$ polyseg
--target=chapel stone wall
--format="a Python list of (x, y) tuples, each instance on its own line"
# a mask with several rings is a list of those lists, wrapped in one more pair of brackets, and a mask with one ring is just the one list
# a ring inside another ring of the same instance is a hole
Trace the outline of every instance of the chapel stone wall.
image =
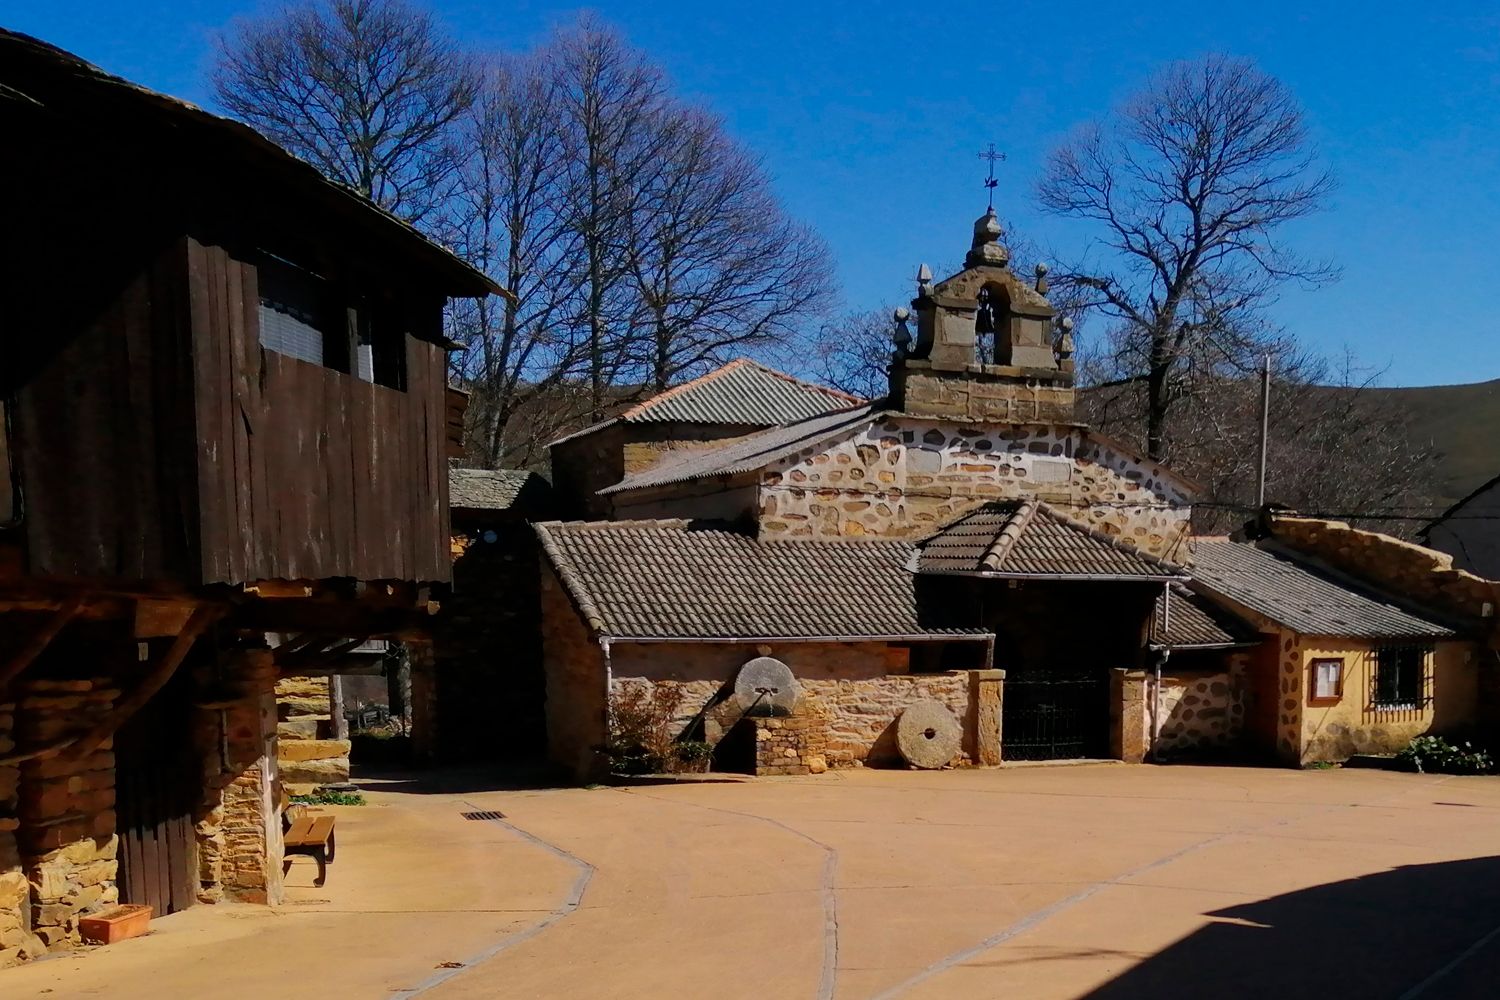
[(987, 426), (896, 416), (874, 422), (834, 442), (807, 450), (776, 463), (763, 475), (758, 523), (764, 537), (923, 537), (988, 500), (1037, 498), (1058, 506), (1066, 514), (1155, 555), (1186, 561), (1191, 498), (1186, 487), (1155, 463), (1144, 461), (1071, 425)]

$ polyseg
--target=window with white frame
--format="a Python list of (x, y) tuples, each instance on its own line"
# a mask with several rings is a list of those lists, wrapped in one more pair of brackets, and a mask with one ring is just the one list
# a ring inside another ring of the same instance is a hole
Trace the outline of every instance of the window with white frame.
[(1341, 700), (1343, 692), (1343, 676), (1344, 662), (1342, 658), (1320, 658), (1312, 661), (1310, 682), (1309, 703), (1313, 705), (1327, 705), (1336, 703)]

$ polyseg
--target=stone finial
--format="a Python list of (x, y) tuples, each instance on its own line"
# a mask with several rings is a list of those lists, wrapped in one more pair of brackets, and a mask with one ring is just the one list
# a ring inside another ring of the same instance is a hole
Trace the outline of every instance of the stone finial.
[(1071, 359), (1075, 351), (1075, 346), (1072, 334), (1074, 326), (1073, 320), (1069, 317), (1063, 315), (1058, 322), (1059, 334), (1056, 343), (1056, 355), (1059, 361), (1065, 361)]
[(907, 357), (912, 343), (912, 337), (908, 325), (910, 311), (904, 307), (897, 307), (893, 313), (894, 328), (893, 341), (896, 349), (895, 353), (898, 359)]
[(988, 266), (1008, 267), (1008, 250), (999, 241), (1004, 231), (992, 208), (975, 221), (973, 229), (973, 241), (965, 262), (967, 267)]
[(917, 274), (918, 298), (929, 296), (932, 290), (932, 272), (929, 266), (925, 262), (919, 265)]
[(1047, 280), (1047, 276), (1049, 269), (1047, 265), (1043, 262), (1038, 262), (1035, 266), (1035, 290), (1042, 295), (1046, 295), (1049, 288)]

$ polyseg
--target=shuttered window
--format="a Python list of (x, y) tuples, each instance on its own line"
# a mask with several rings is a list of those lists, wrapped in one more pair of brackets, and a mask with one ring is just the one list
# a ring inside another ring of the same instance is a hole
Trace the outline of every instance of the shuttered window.
[(315, 275), (276, 258), (263, 257), (258, 267), (260, 294), (260, 341), (265, 348), (309, 363), (324, 365), (330, 360), (327, 342), (330, 321), (329, 296), (325, 283)]

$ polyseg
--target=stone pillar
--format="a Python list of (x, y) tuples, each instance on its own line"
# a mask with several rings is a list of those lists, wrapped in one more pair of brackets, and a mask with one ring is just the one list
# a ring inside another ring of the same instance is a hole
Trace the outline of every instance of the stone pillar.
[(437, 663), (431, 641), (407, 641), (405, 645), (408, 653), (410, 684), (407, 710), (410, 714), (410, 737), (413, 760), (421, 764), (431, 764), (436, 760), (438, 749), (438, 706)]
[[(16, 839), (19, 822), (17, 816), (20, 770), (16, 764), (0, 764), (0, 970), (23, 960), (36, 957), (45, 952), (45, 944), (31, 932), (32, 921), (29, 883), (23, 866)], [(15, 704), (3, 703), (0, 707), (0, 757), (8, 756), (16, 750), (13, 735)]]
[(1115, 668), (1110, 670), (1111, 710), (1111, 751), (1114, 757), (1126, 762), (1137, 763), (1144, 761), (1149, 748), (1150, 739), (1146, 718), (1147, 675), (1144, 671)]
[(1002, 722), (1003, 694), (1005, 671), (1000, 669), (969, 670), (970, 682), (970, 699), (972, 704), (975, 729), (972, 741), (975, 763), (981, 766), (998, 766), (1002, 759)]
[(204, 758), (204, 798), (197, 825), (199, 852), (200, 902), (217, 902), (224, 898), (257, 903), (280, 903), (282, 896), (281, 867), (283, 856), (277, 750), (276, 670), (270, 650), (257, 649), (228, 654), (220, 663), (220, 681), (240, 696), (222, 707), (199, 709), (199, 746)]
[(824, 773), (827, 769), (825, 753), (826, 736), (812, 717), (804, 715), (789, 717), (753, 718), (756, 753), (755, 775), (799, 775)]
[(351, 746), (346, 733), (339, 735), (338, 714), (333, 712), (333, 693), (340, 678), (336, 677), (294, 677), (278, 680), (276, 684), (277, 709), (281, 721), (277, 724), (279, 774), (282, 785), (291, 793), (308, 793), (319, 785), (347, 782), (350, 775), (349, 755)]
[[(78, 918), (118, 903), (115, 798), (115, 762), (111, 740), (82, 759), (55, 754), (22, 762), (20, 769), (17, 844), (30, 889), (31, 930), (51, 950), (67, 949), (82, 943), (77, 926)], [(44, 749), (96, 727), (120, 695), (106, 678), (69, 680), (34, 680), (22, 685), (15, 725), (16, 742), (23, 752)]]

